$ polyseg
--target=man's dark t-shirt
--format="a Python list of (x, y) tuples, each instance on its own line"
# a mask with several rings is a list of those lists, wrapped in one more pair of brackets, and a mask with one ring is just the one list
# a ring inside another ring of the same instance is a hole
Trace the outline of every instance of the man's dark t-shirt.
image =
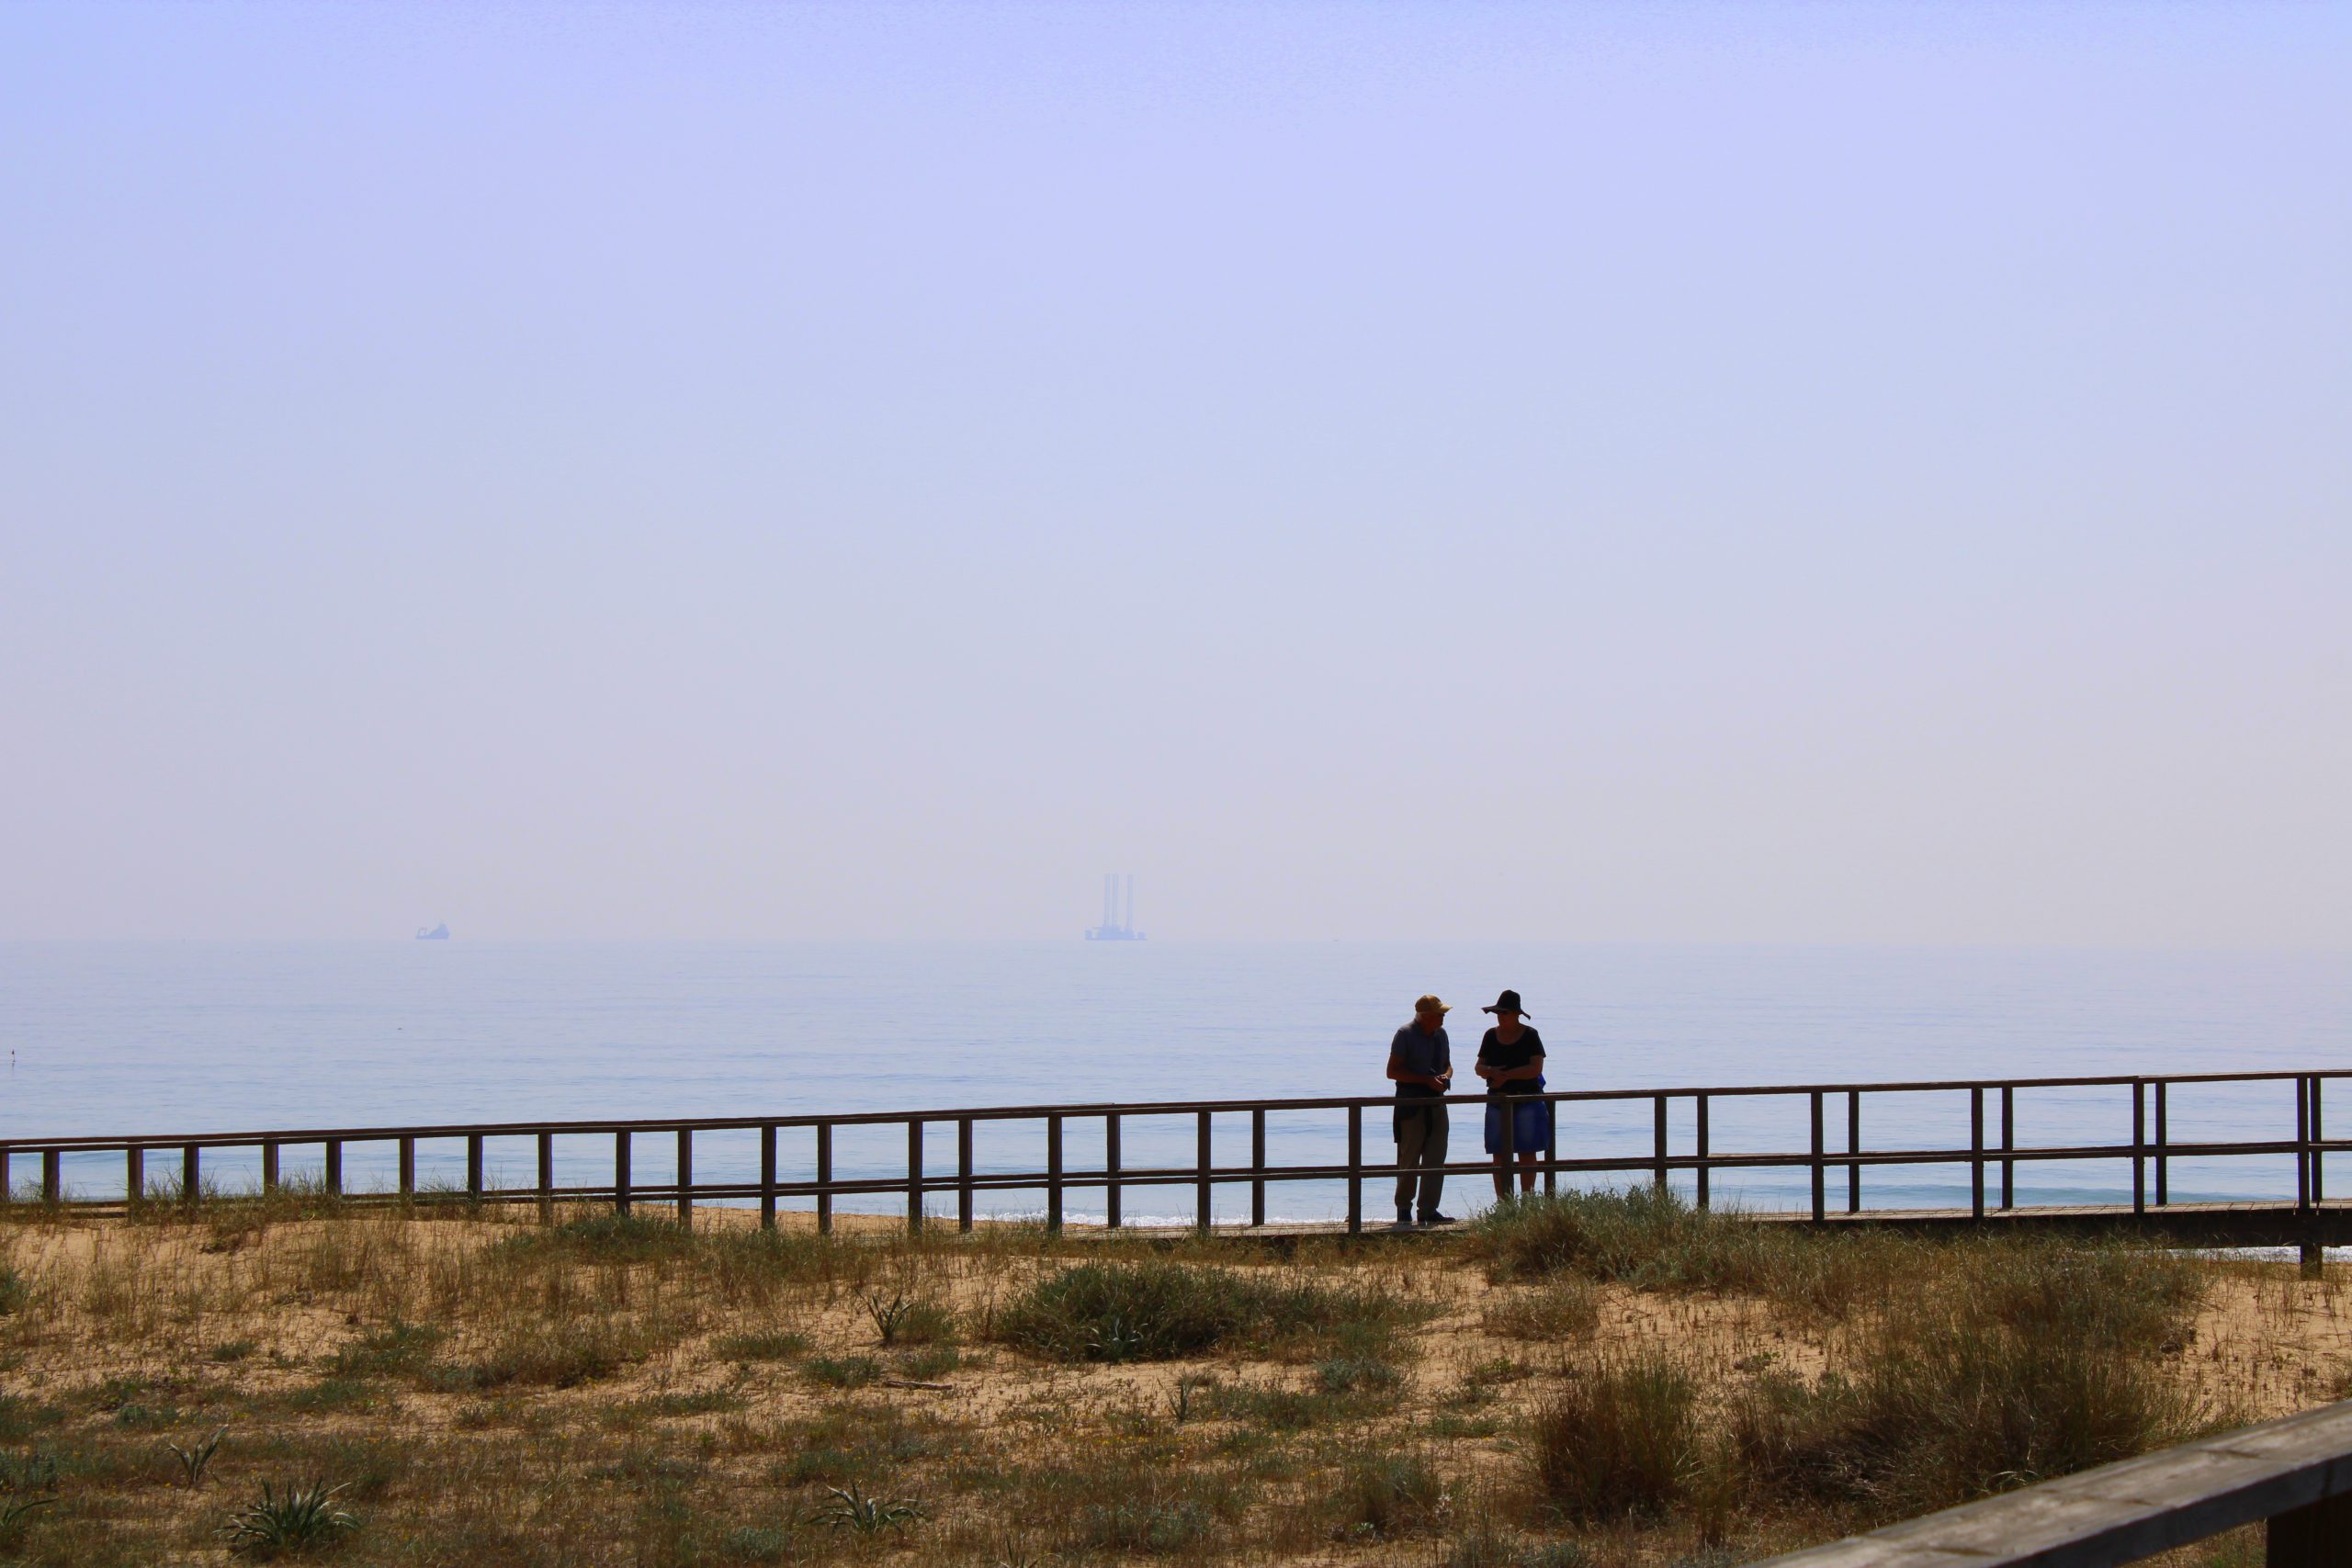
[[(1451, 1070), (1450, 1040), (1443, 1027), (1425, 1033), (1416, 1023), (1398, 1028), (1392, 1040), (1391, 1055), (1404, 1069), (1428, 1077), (1441, 1077)], [(1433, 1099), (1440, 1092), (1424, 1085), (1398, 1081), (1395, 1086), (1397, 1099)]]
[[(1522, 1026), (1519, 1040), (1508, 1045), (1501, 1043), (1497, 1031), (1490, 1028), (1484, 1035), (1477, 1058), (1478, 1065), (1493, 1069), (1510, 1069), (1522, 1067), (1544, 1056), (1544, 1049), (1539, 1033), (1533, 1027)], [(1538, 1077), (1516, 1079), (1488, 1086), (1492, 1091), (1509, 1095), (1525, 1095), (1543, 1092), (1543, 1077)]]

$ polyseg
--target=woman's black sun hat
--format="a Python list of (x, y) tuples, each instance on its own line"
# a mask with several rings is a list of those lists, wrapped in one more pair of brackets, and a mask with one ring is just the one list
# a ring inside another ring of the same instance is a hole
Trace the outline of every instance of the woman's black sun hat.
[(1510, 989), (1501, 991), (1496, 1003), (1481, 1010), (1489, 1013), (1511, 1012), (1532, 1017), (1522, 1006), (1519, 993)]

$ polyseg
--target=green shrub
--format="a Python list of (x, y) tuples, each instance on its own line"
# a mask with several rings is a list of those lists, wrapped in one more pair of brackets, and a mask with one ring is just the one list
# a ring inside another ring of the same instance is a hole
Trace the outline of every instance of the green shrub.
[(18, 1440), (32, 1436), (36, 1430), (59, 1425), (66, 1419), (66, 1411), (54, 1404), (35, 1404), (24, 1396), (0, 1393), (0, 1441)]
[(441, 1329), (424, 1325), (413, 1325), (396, 1320), (379, 1332), (352, 1340), (337, 1348), (326, 1369), (331, 1377), (355, 1379), (422, 1373), (447, 1334)]
[(1471, 1253), (1487, 1259), (1492, 1278), (1534, 1281), (1565, 1271), (1652, 1290), (1766, 1292), (1786, 1276), (1792, 1243), (1800, 1247), (1812, 1239), (1723, 1213), (1697, 1210), (1672, 1190), (1643, 1186), (1620, 1190), (1532, 1195), (1496, 1208), (1472, 1227), (1468, 1238)]
[(1092, 1550), (1159, 1555), (1193, 1553), (1209, 1541), (1218, 1522), (1212, 1509), (1201, 1502), (1182, 1498), (1170, 1501), (1125, 1501), (1089, 1505), (1080, 1513), (1078, 1530), (1080, 1545)]
[(799, 1450), (782, 1467), (780, 1477), (786, 1484), (800, 1485), (818, 1483), (831, 1485), (848, 1482), (867, 1472), (869, 1462), (865, 1456), (830, 1447), (814, 1447)]
[(1288, 1389), (1276, 1384), (1242, 1382), (1204, 1387), (1193, 1396), (1211, 1418), (1245, 1423), (1272, 1431), (1295, 1431), (1373, 1414), (1388, 1404), (1355, 1391), (1338, 1391), (1323, 1386), (1302, 1390)]
[(503, 1250), (526, 1256), (541, 1255), (571, 1261), (612, 1264), (634, 1264), (682, 1258), (693, 1250), (696, 1238), (692, 1231), (668, 1219), (632, 1213), (606, 1213), (581, 1217), (552, 1227), (524, 1229), (496, 1244)]
[(934, 1345), (928, 1348), (903, 1354), (898, 1371), (906, 1377), (917, 1380), (934, 1380), (962, 1364), (962, 1355), (951, 1346)]
[(881, 1364), (872, 1357), (816, 1358), (804, 1364), (803, 1372), (810, 1380), (831, 1387), (846, 1389), (866, 1386), (879, 1380), (883, 1373)]
[(153, 1430), (177, 1424), (183, 1414), (175, 1406), (152, 1406), (140, 1403), (130, 1403), (119, 1406), (112, 1413), (111, 1419), (114, 1425), (133, 1430)]
[(641, 1348), (612, 1325), (591, 1321), (517, 1331), (502, 1339), (470, 1369), (474, 1387), (490, 1388), (514, 1385), (568, 1388), (607, 1377), (639, 1356)]
[(1956, 1259), (1976, 1314), (2018, 1334), (2064, 1339), (2099, 1349), (2172, 1353), (2187, 1347), (2194, 1315), (2204, 1296), (2211, 1271), (2196, 1259), (2143, 1243), (2113, 1240), (2091, 1244), (2030, 1236), (1973, 1240), (1955, 1244)]
[(1538, 1407), (1531, 1425), (1528, 1455), (1542, 1500), (1568, 1518), (1594, 1523), (1660, 1515), (1683, 1495), (1700, 1461), (1696, 1386), (1688, 1371), (1660, 1352), (1649, 1351), (1622, 1358), (1598, 1359), (1586, 1363)]
[(1167, 1359), (1199, 1355), (1242, 1338), (1260, 1348), (1315, 1341), (1375, 1344), (1413, 1316), (1404, 1303), (1384, 1292), (1272, 1280), (1225, 1269), (1148, 1260), (1078, 1266), (1064, 1269), (1027, 1288), (998, 1314), (994, 1331), (1000, 1338), (1035, 1354), (1056, 1359), (1109, 1361)]
[(901, 1292), (886, 1298), (876, 1292), (867, 1292), (860, 1298), (883, 1346), (901, 1344), (921, 1345), (945, 1343), (954, 1337), (954, 1314), (937, 1303), (908, 1295)]
[(1751, 1381), (1730, 1410), (1733, 1439), (1747, 1472), (1771, 1487), (1890, 1516), (1926, 1511), (2131, 1456), (2185, 1438), (2198, 1426), (2198, 1408), (2164, 1360), (2185, 1343), (2202, 1287), (2192, 1265), (2148, 1248), (2015, 1240), (1968, 1244), (1951, 1255), (1957, 1270), (1944, 1287), (1896, 1297), (1838, 1350), (1831, 1371), (1815, 1382), (1769, 1372)]
[(1381, 1393), (1394, 1392), (1403, 1382), (1403, 1373), (1396, 1367), (1383, 1360), (1354, 1357), (1341, 1357), (1325, 1360), (1317, 1366), (1317, 1378), (1324, 1391), (1334, 1393)]
[(918, 1501), (865, 1495), (854, 1483), (846, 1487), (830, 1487), (828, 1500), (809, 1516), (809, 1522), (821, 1523), (834, 1529), (847, 1529), (862, 1536), (875, 1536), (887, 1529), (901, 1533), (926, 1517), (926, 1508)]
[(1351, 1533), (1367, 1533), (1385, 1540), (1432, 1521), (1444, 1500), (1444, 1488), (1435, 1471), (1419, 1456), (1387, 1456), (1360, 1459), (1347, 1467), (1331, 1496), (1330, 1508), (1335, 1527)]
[(231, 1515), (220, 1532), (232, 1552), (269, 1559), (322, 1549), (359, 1528), (360, 1521), (334, 1503), (343, 1489), (315, 1482), (306, 1484), (288, 1483), (281, 1491), (263, 1483), (259, 1498)]
[(366, 1408), (379, 1398), (379, 1390), (370, 1382), (356, 1379), (326, 1377), (307, 1388), (296, 1390), (287, 1396), (288, 1406), (300, 1411), (315, 1412)]

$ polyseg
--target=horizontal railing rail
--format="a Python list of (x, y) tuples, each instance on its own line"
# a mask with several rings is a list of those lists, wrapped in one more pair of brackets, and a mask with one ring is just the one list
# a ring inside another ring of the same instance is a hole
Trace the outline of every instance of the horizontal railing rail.
[[(626, 1213), (639, 1202), (672, 1203), (686, 1218), (696, 1202), (757, 1202), (763, 1223), (773, 1224), (783, 1201), (813, 1200), (818, 1227), (831, 1230), (836, 1199), (902, 1198), (910, 1227), (925, 1222), (927, 1201), (954, 1195), (957, 1224), (972, 1227), (980, 1194), (1027, 1190), (1044, 1195), (1043, 1223), (1060, 1227), (1071, 1192), (1100, 1192), (1107, 1227), (1124, 1224), (1126, 1190), (1192, 1186), (1194, 1225), (1212, 1225), (1217, 1190), (1250, 1186), (1250, 1225), (1266, 1224), (1268, 1187), (1300, 1182), (1344, 1183), (1349, 1230), (1363, 1229), (1365, 1183), (1397, 1178), (1407, 1168), (1365, 1156), (1365, 1112), (1435, 1104), (1482, 1107), (1497, 1097), (1463, 1094), (1400, 1102), (1388, 1095), (1021, 1105), (843, 1113), (438, 1123), (106, 1136), (0, 1137), (0, 1201), (94, 1209), (204, 1199), (207, 1156), (258, 1149), (262, 1190), (279, 1189), (286, 1151), (322, 1150), (316, 1190), (355, 1201), (408, 1201), (433, 1195), (479, 1203), (607, 1203)], [(2170, 1175), (2177, 1159), (2291, 1158), (2294, 1171), (2259, 1201), (2311, 1213), (2325, 1203), (2326, 1154), (2352, 1151), (2352, 1140), (2324, 1135), (2324, 1085), (2352, 1069), (1583, 1089), (1501, 1098), (1546, 1107), (1542, 1148), (1516, 1150), (1517, 1116), (1498, 1117), (1504, 1153), (1555, 1191), (1559, 1177), (1645, 1172), (1661, 1187), (1678, 1174), (1690, 1177), (1694, 1202), (1708, 1206), (1716, 1172), (1803, 1170), (1810, 1201), (1793, 1213), (1818, 1222), (1880, 1213), (1863, 1207), (1864, 1170), (1933, 1165), (1968, 1167), (1968, 1218), (2026, 1213), (2017, 1201), (2017, 1168), (2079, 1162), (2128, 1162), (2132, 1216), (2174, 1209)], [(2194, 1086), (2289, 1087), (2292, 1120), (2261, 1137), (2173, 1139), (2174, 1092)], [(2020, 1095), (2123, 1089), (2129, 1093), (2129, 1140), (2029, 1145), (2018, 1142), (2017, 1110)], [(1966, 1145), (1865, 1147), (1864, 1105), (1888, 1095), (1963, 1097), (1970, 1133)], [(1803, 1146), (1717, 1148), (1711, 1112), (1721, 1101), (1803, 1100)], [(1558, 1140), (1562, 1108), (1635, 1106), (1646, 1101), (1646, 1147), (1563, 1157)], [(1281, 1163), (1271, 1156), (1269, 1116), (1343, 1112), (1346, 1157)], [(1138, 1121), (1176, 1117), (1193, 1121), (1193, 1159), (1125, 1165), (1122, 1130)], [(904, 1173), (838, 1171), (833, 1154), (842, 1129), (903, 1128)], [(698, 1137), (748, 1131), (760, 1140), (757, 1179), (697, 1179), (693, 1170)], [(976, 1156), (978, 1128), (1008, 1122), (1036, 1122), (1044, 1132), (1045, 1159), (1015, 1169), (984, 1168)], [(610, 1180), (557, 1181), (556, 1139), (609, 1138)], [(122, 1158), (121, 1197), (85, 1196), (66, 1190), (63, 1164), (111, 1154)], [(344, 1180), (351, 1145), (393, 1145), (397, 1176), (389, 1187), (360, 1190)], [(498, 1184), (485, 1156), (493, 1140), (535, 1143), (535, 1180), (523, 1188)], [(464, 1182), (432, 1190), (418, 1184), (418, 1145), (465, 1145)], [(675, 1179), (639, 1181), (632, 1170), (638, 1140), (656, 1134), (674, 1139)], [(1214, 1133), (1238, 1116), (1250, 1119), (1250, 1158), (1218, 1161)], [(1069, 1130), (1099, 1124), (1101, 1158), (1081, 1163), (1064, 1158)], [(784, 1133), (813, 1134), (813, 1156), (787, 1170), (778, 1145)], [(1476, 1176), (1494, 1168), (1476, 1158), (1411, 1168)], [(954, 1133), (953, 1170), (936, 1168), (932, 1132)], [(20, 1160), (38, 1163), (39, 1186), (20, 1193), (13, 1175)], [(1681, 1147), (1671, 1134), (1679, 1113), (1687, 1120)], [(151, 1183), (149, 1156), (164, 1166)]]
[(2348, 1401), (2094, 1469), (1758, 1563), (1758, 1568), (2113, 1568), (2256, 1522), (2265, 1524), (2267, 1568), (2342, 1568), (2352, 1560), (2352, 1403)]

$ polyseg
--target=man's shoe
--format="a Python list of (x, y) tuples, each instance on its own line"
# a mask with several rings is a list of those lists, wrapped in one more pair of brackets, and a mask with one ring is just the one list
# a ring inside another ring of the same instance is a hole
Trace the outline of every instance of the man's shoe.
[(1400, 1207), (1397, 1212), (1396, 1224), (1397, 1228), (1411, 1228), (1414, 1223), (1410, 1207)]
[(1419, 1216), (1419, 1223), (1423, 1225), (1445, 1225), (1456, 1223), (1454, 1217), (1433, 1212)]

